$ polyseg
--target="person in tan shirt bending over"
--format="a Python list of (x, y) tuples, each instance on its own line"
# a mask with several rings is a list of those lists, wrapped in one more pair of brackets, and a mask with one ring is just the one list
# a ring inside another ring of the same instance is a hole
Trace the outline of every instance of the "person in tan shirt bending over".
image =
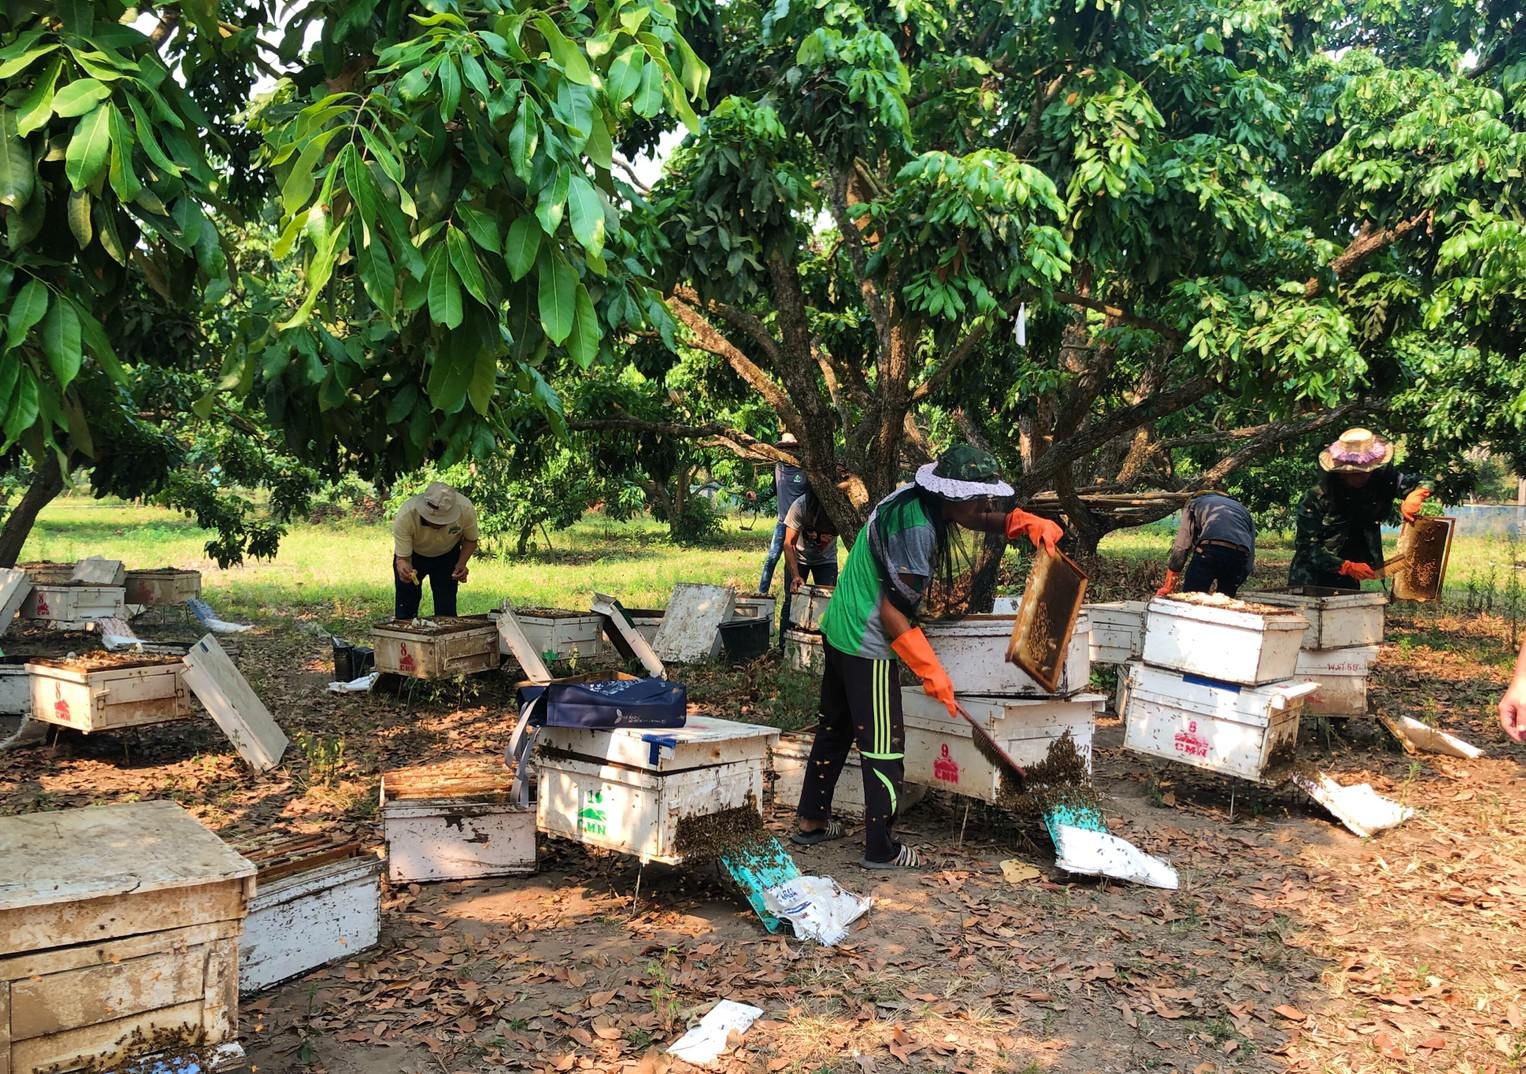
[(444, 483), (434, 482), (422, 493), (406, 501), (393, 522), (394, 555), (395, 619), (413, 619), (418, 615), (422, 597), (422, 577), (430, 580), (435, 616), (455, 616), (457, 612), (457, 592), (459, 584), (467, 580), (469, 559), (477, 548), (479, 536), (474, 506), (463, 495)]

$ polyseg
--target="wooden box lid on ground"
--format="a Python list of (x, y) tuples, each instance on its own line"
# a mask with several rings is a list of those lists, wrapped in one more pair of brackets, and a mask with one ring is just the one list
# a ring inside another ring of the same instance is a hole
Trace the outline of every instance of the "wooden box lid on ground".
[(255, 868), (173, 802), (154, 801), (0, 818), (0, 1005), (0, 1068), (12, 1071), (106, 1069), (128, 1057), (198, 1040), (215, 1045), (235, 1036), (237, 1023), (237, 941), (254, 883)]
[(498, 626), (491, 617), (483, 615), (410, 620), (391, 620), (374, 625), (371, 630), (377, 670), (418, 679), (446, 678), (497, 669), (499, 665)]
[(380, 923), (380, 860), (356, 843), (326, 835), (264, 834), (231, 840), (240, 853), (258, 867), (257, 887), (244, 923), (239, 962), (239, 987), (243, 993), (263, 989), (324, 965), (350, 957), (378, 942)]
[(27, 665), (33, 719), (89, 733), (149, 725), (189, 718), (192, 714), (183, 663), (178, 657), (125, 653), (115, 654), (98, 651), (67, 659), (33, 658)]
[(126, 572), (125, 583), (126, 600), (130, 603), (150, 606), (181, 603), (201, 594), (201, 575), (199, 571), (166, 567), (152, 570), (131, 570)]
[(513, 804), (513, 772), (496, 758), (470, 758), (397, 770), (383, 774), (380, 794), (389, 879), (394, 882), (426, 881), (529, 874), (537, 868), (534, 811)]

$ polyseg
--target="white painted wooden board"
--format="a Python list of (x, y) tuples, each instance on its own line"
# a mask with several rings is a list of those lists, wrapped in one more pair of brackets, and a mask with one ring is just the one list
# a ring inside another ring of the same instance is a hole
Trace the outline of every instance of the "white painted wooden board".
[(0, 568), (0, 636), (7, 631), (31, 591), (32, 585), (25, 571), (17, 568)]
[(786, 665), (798, 671), (819, 675), (824, 672), (825, 654), (823, 635), (812, 631), (790, 629), (784, 632), (785, 641), (784, 652)]
[(574, 758), (542, 756), (538, 762), (537, 825), (545, 833), (638, 856), (641, 860), (678, 864), (684, 859), (676, 844), (680, 821), (747, 806), (758, 808), (763, 798), (763, 759), (756, 759), (687, 770), (664, 775)]
[(279, 879), (258, 889), (244, 921), (239, 957), (239, 987), (242, 992), (258, 991), (319, 967), (354, 955), (378, 942), (380, 923), (380, 860), (367, 856), (335, 861)]
[(1090, 680), (1090, 620), (1083, 611), (1077, 617), (1057, 687), (1052, 693), (1017, 666), (1006, 661), (1006, 652), (1011, 639), (1014, 616), (976, 615), (952, 622), (924, 624), (923, 629), (933, 650), (949, 675), (957, 693), (987, 696), (1068, 696), (1086, 689)]
[(404, 799), (383, 802), (382, 815), (389, 881), (416, 882), (534, 874), (537, 867), (535, 812), (509, 804), (441, 798), (437, 799)]
[(1296, 741), (1305, 698), (1319, 687), (1314, 682), (1290, 681), (1255, 687), (1213, 681), (1136, 662), (1129, 664), (1124, 704), (1125, 748), (1154, 757), (1259, 782), (1283, 775), (1274, 763), (1290, 755)]
[(90, 556), (77, 561), (71, 572), (70, 578), (72, 582), (92, 585), (111, 586), (124, 586), (126, 573), (124, 564), (118, 560), (112, 560), (97, 556)]
[(632, 615), (620, 606), (616, 598), (595, 591), (591, 605), (592, 611), (600, 617), (602, 626), (611, 643), (624, 658), (638, 660), (651, 676), (666, 677), (666, 668), (651, 646), (664, 616), (640, 617)]
[(1296, 593), (1268, 592), (1244, 592), (1239, 595), (1241, 600), (1295, 609), (1309, 621), (1301, 647), (1307, 650), (1339, 649), (1382, 644), (1388, 595), (1379, 591), (1319, 596)]
[(730, 721), (714, 717), (689, 716), (683, 728), (632, 728), (598, 729), (546, 726), (537, 734), (537, 746), (543, 750), (554, 750), (602, 763), (617, 764), (664, 774), (719, 764), (765, 760), (770, 745), (778, 740), (778, 728)]
[(288, 744), (288, 738), (275, 722), (268, 710), (210, 633), (193, 646), (183, 659), (187, 667), (185, 681), (207, 709), (244, 760), (259, 771), (266, 771), (278, 764)]
[(500, 652), (512, 656), (518, 662), (525, 677), (529, 682), (540, 683), (549, 682), (552, 677), (535, 645), (526, 635), (513, 609), (506, 603), (496, 614)]
[(719, 625), (733, 617), (735, 592), (732, 588), (690, 583), (678, 583), (674, 588), (652, 647), (658, 657), (665, 662), (696, 663), (712, 659), (719, 654), (721, 644)]
[(1158, 597), (1148, 605), (1142, 660), (1153, 666), (1239, 684), (1257, 686), (1289, 679), (1295, 674), (1297, 659), (1308, 621), (1293, 609), (1266, 614)]
[[(12, 663), (0, 663), (0, 716), (17, 716), (28, 715), (31, 711), (31, 695), (30, 678), (24, 662)], [(6, 658), (10, 660), (23, 658)]]

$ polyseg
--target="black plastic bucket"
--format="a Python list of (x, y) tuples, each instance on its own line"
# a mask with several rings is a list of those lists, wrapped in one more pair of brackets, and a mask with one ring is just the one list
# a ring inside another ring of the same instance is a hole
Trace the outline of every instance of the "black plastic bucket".
[(356, 646), (340, 638), (336, 637), (332, 639), (335, 681), (348, 682), (367, 674), (375, 668), (374, 649), (368, 646)]
[(733, 619), (721, 624), (719, 628), (723, 650), (728, 660), (733, 663), (748, 663), (762, 656), (768, 651), (772, 624), (768, 618), (759, 616)]

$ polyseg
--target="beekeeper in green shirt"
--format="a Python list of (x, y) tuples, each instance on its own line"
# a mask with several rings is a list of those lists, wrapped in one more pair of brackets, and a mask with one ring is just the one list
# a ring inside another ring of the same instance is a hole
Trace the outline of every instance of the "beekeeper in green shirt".
[(919, 853), (892, 836), (903, 772), (904, 740), (898, 657), (921, 681), (926, 694), (941, 701), (957, 719), (955, 688), (915, 618), (931, 585), (953, 587), (955, 548), (968, 545), (956, 531), (1004, 532), (1009, 540), (1024, 534), (1036, 545), (1052, 548), (1062, 534), (1058, 524), (1017, 509), (1004, 510), (1014, 490), (1000, 478), (995, 460), (983, 451), (960, 444), (917, 471), (914, 482), (895, 491), (879, 503), (856, 538), (821, 623), (825, 655), (818, 724), (798, 809), (797, 845), (809, 845), (843, 835), (843, 826), (830, 816), (834, 789), (851, 747), (857, 744), (861, 761), (865, 803), (865, 852), (860, 864), (873, 869), (920, 866)]

